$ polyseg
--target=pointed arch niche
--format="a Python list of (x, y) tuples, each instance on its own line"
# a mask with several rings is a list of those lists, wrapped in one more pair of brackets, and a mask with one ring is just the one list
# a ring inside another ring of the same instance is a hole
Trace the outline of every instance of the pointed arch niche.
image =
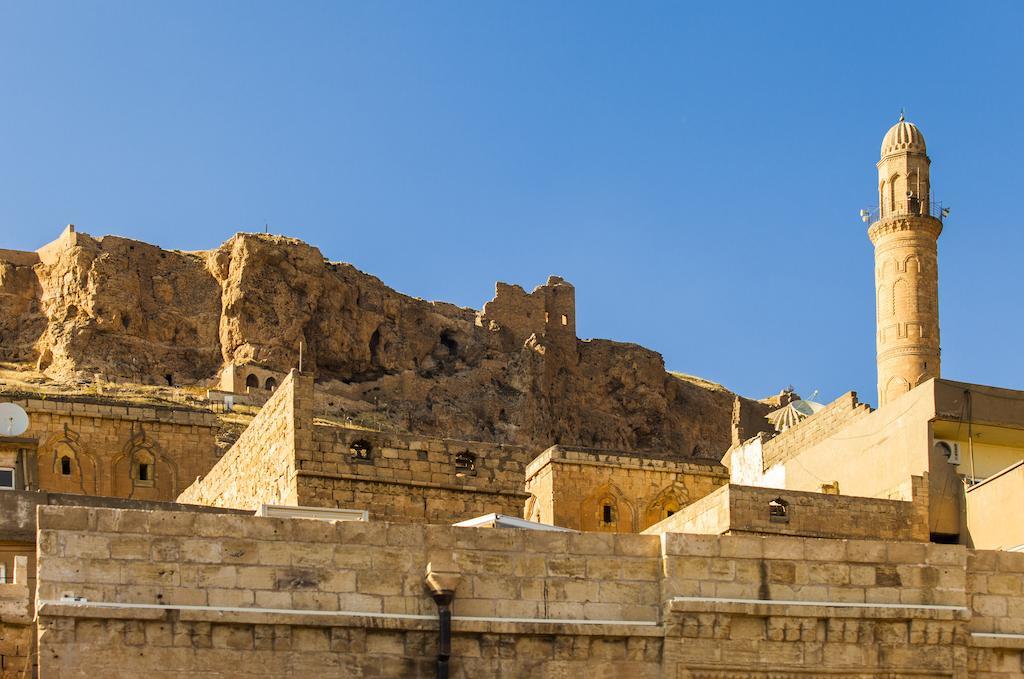
[(79, 434), (66, 425), (63, 431), (47, 444), (47, 453), (40, 456), (39, 463), (40, 470), (50, 478), (47, 483), (48, 489), (58, 492), (99, 495), (97, 462), (93, 456), (81, 448)]
[(679, 484), (673, 484), (663, 489), (652, 499), (647, 503), (641, 531), (671, 516), (689, 504), (689, 495), (685, 487)]
[(112, 466), (113, 486), (117, 496), (140, 499), (175, 499), (179, 491), (176, 467), (163, 454), (155, 442), (149, 441), (145, 429), (140, 426), (132, 431), (131, 436)]
[(580, 511), (580, 529), (584, 531), (607, 532), (637, 532), (637, 520), (635, 509), (625, 498), (623, 493), (612, 482), (607, 482), (593, 490), (581, 504)]

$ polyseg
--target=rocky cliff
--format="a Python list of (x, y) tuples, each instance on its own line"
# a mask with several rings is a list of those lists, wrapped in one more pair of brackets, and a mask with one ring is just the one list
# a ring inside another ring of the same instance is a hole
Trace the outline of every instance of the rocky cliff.
[[(94, 238), (69, 228), (58, 240), (32, 254), (0, 250), (0, 360), (32, 365), (56, 381), (100, 380), (146, 384), (210, 385), (226, 363), (250, 364), (284, 372), (298, 363), (301, 344), (305, 368), (316, 373), (320, 413), (426, 434), (544, 446), (555, 443), (715, 457), (731, 445), (730, 428), (737, 397), (718, 385), (667, 373), (661, 355), (637, 345), (576, 338), (574, 287), (556, 276), (532, 292), (499, 282), (495, 298), (480, 311), (407, 297), (348, 264), (327, 261), (317, 248), (296, 240), (261, 234), (238, 234), (212, 252), (179, 252), (117, 237)], [(741, 398), (739, 404), (757, 420), (768, 405)]]

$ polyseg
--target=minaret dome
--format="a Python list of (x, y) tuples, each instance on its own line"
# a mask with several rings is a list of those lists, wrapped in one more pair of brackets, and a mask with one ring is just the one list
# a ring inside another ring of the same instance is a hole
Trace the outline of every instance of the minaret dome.
[(926, 146), (924, 138), (917, 126), (913, 123), (906, 121), (902, 115), (900, 120), (892, 126), (883, 138), (880, 155), (883, 159), (888, 155), (904, 151), (913, 151), (919, 153), (926, 153)]

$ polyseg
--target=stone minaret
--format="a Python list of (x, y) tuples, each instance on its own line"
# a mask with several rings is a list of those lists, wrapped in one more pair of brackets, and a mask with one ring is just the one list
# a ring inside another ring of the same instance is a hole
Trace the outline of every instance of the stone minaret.
[(937, 278), (937, 239), (942, 229), (942, 213), (931, 204), (929, 169), (930, 164), (923, 136), (915, 125), (906, 121), (901, 114), (899, 121), (886, 133), (882, 143), (878, 172), (879, 211), (877, 221), (871, 224), (868, 234), (875, 248), (878, 395), (881, 406), (929, 379), (940, 375), (940, 357)]

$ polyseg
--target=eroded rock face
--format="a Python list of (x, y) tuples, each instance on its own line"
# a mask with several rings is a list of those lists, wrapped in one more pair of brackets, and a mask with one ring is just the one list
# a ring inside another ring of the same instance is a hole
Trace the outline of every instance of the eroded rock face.
[[(295, 240), (261, 234), (238, 234), (214, 251), (194, 253), (174, 252), (116, 237), (95, 238), (66, 232), (66, 241), (43, 248), (38, 263), (0, 251), (0, 350), (6, 361), (35, 361), (53, 379), (68, 381), (100, 375), (110, 381), (212, 385), (223, 363), (254, 364), (284, 372), (298, 365), (300, 345), (305, 369), (316, 372), (319, 385), (317, 406), (324, 415), (367, 419), (379, 425), (425, 434), (543, 446), (554, 443), (714, 457), (728, 448), (735, 395), (722, 388), (666, 373), (661, 355), (642, 347), (605, 340), (579, 341), (575, 335), (575, 290), (557, 276), (531, 292), (499, 282), (495, 298), (480, 311), (409, 298), (348, 264), (327, 262), (317, 248)], [(756, 410), (762, 404), (743, 400)]]
[(217, 371), (221, 361), (215, 325), (220, 315), (219, 287), (206, 268), (203, 256), (167, 251), (148, 244), (110, 236), (98, 240), (78, 233), (75, 244), (30, 267), (15, 267), (14, 279), (20, 295), (2, 297), (2, 317), (15, 319), (16, 332), (8, 335), (8, 324), (4, 322), (0, 345), (13, 360), (34, 360), (50, 376), (63, 380), (90, 378), (96, 373), (115, 380), (148, 383), (171, 381), (188, 383), (204, 380)]
[(36, 345), (46, 326), (46, 316), (41, 312), (40, 303), (42, 294), (39, 281), (31, 264), (21, 264), (0, 260), (0, 343), (0, 359), (19, 362), (32, 361), (36, 360)]

